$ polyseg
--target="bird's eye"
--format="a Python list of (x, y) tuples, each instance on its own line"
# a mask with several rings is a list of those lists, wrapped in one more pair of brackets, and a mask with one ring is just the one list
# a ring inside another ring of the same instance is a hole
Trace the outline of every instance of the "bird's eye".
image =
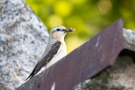
[(59, 27), (57, 30), (58, 31), (60, 31)]

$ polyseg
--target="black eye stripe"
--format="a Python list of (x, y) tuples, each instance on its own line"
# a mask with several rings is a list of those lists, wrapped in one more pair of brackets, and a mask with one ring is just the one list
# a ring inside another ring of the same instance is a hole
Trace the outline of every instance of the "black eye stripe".
[(55, 30), (60, 31), (59, 27), (58, 29)]

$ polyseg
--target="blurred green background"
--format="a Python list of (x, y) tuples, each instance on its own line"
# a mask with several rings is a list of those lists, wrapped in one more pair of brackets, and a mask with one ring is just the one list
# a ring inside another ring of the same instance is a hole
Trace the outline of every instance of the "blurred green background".
[(112, 23), (116, 20), (120, 18), (123, 18), (124, 22), (124, 27), (127, 28), (134, 29), (135, 27), (135, 0), (26, 0), (26, 2), (34, 11), (44, 23), (47, 27), (49, 31), (52, 27), (56, 26), (61, 25), (68, 27), (72, 27), (77, 29), (76, 30), (74, 33), (70, 33), (66, 36), (66, 40), (68, 52), (70, 52), (74, 49), (82, 44), (98, 33), (106, 27)]

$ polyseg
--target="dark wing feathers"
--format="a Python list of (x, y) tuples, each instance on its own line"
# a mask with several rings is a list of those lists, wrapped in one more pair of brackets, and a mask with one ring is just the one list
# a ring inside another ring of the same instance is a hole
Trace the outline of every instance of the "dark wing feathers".
[(32, 72), (28, 77), (26, 80), (29, 78), (30, 79), (35, 75), (39, 72), (37, 71), (41, 71), (39, 70), (48, 63), (54, 56), (57, 52), (61, 44), (61, 42), (57, 42), (53, 45), (52, 46), (52, 47), (48, 53), (47, 55), (46, 53), (46, 55), (43, 59), (38, 62)]

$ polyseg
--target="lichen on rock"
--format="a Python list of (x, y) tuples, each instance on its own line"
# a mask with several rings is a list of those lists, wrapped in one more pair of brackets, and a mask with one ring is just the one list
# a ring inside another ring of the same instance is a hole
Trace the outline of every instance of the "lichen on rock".
[(84, 82), (78, 85), (81, 85), (79, 89), (78, 87), (77, 85), (75, 89), (74, 87), (74, 90), (134, 90), (135, 86), (134, 87), (135, 81), (135, 64), (133, 62), (132, 58), (127, 56), (121, 56), (123, 57), (118, 57), (114, 65), (103, 71), (97, 75), (93, 78), (89, 80), (90, 81), (86, 83)]

